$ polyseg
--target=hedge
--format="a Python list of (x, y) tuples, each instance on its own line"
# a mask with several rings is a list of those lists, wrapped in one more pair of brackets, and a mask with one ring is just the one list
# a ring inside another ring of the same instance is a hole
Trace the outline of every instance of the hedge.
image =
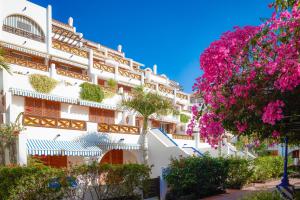
[(29, 77), (29, 81), (32, 87), (38, 92), (45, 93), (49, 93), (55, 88), (58, 83), (56, 80), (45, 75), (35, 74), (31, 74)]
[(81, 99), (91, 101), (98, 102), (102, 102), (103, 98), (104, 98), (104, 94), (100, 86), (98, 85), (86, 82), (85, 82), (80, 85), (80, 88), (81, 86), (80, 97)]
[(257, 157), (254, 161), (254, 172), (252, 178), (251, 176), (251, 181), (254, 182), (264, 182), (270, 179), (280, 177), (283, 171), (283, 166), (284, 162), (282, 157), (278, 156), (264, 156), (260, 157)]
[(259, 157), (253, 160), (247, 160), (243, 158), (236, 157), (224, 158), (211, 158), (206, 155), (203, 157), (193, 157), (183, 158), (176, 160), (172, 160), (168, 172), (164, 177), (170, 187), (170, 191), (167, 195), (167, 199), (173, 200), (190, 199), (195, 199), (224, 192), (228, 188), (238, 189), (251, 182), (261, 182), (269, 180), (273, 178), (277, 178), (282, 174), (283, 168), (283, 157), (273, 156)]
[[(94, 195), (94, 199), (100, 199), (117, 198), (122, 197), (122, 199), (141, 199), (141, 191), (146, 190), (147, 184), (150, 174), (150, 168), (144, 165), (136, 164), (110, 165), (110, 164), (101, 165), (94, 163), (91, 165), (83, 165), (74, 167), (70, 169), (56, 169), (44, 166), (41, 164), (34, 164), (33, 166), (21, 167), (0, 167), (0, 200), (15, 200), (24, 199), (28, 200), (45, 199), (57, 200), (62, 199), (70, 200), (75, 199), (84, 199), (84, 196), (89, 195)], [(101, 177), (101, 181), (99, 182), (99, 177)]]
[(228, 170), (228, 163), (225, 159), (221, 158), (213, 158), (206, 156), (202, 157), (192, 157), (184, 158), (177, 160), (172, 160), (170, 166), (170, 171), (164, 177), (172, 190), (167, 194), (167, 199), (171, 200), (177, 200), (181, 196), (192, 195), (199, 197), (203, 197), (218, 193), (221, 193), (225, 191), (226, 182)]

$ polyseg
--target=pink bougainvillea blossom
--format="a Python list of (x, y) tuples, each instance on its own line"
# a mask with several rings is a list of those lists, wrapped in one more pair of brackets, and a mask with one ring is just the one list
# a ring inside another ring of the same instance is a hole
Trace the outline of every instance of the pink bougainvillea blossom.
[(278, 100), (274, 102), (271, 102), (265, 107), (263, 109), (262, 121), (265, 123), (267, 123), (273, 125), (277, 122), (275, 121), (280, 121), (283, 117), (283, 113), (282, 109), (284, 106), (284, 102), (280, 100)]
[(299, 31), (300, 23), (300, 11), (297, 0), (292, 9), (280, 10), (276, 10), (271, 17), (262, 24), (258, 26), (235, 27), (232, 31), (228, 31), (221, 36), (219, 40), (212, 42), (208, 48), (204, 50), (200, 57), (200, 67), (204, 74), (197, 78), (193, 88), (196, 92), (200, 94), (207, 108), (204, 114), (199, 118), (197, 111), (193, 115), (197, 117), (191, 119), (191, 123), (188, 127), (188, 134), (192, 133), (196, 123), (199, 123), (199, 128), (201, 137), (205, 138), (212, 146), (216, 145), (222, 138), (225, 129), (240, 134), (249, 133), (253, 131), (259, 134), (260, 130), (263, 137), (267, 136), (271, 137), (278, 132), (272, 133), (279, 127), (279, 123), (285, 115), (289, 115), (286, 110), (290, 105), (285, 97), (299, 89), (300, 85), (300, 66), (299, 57), (300, 35)]

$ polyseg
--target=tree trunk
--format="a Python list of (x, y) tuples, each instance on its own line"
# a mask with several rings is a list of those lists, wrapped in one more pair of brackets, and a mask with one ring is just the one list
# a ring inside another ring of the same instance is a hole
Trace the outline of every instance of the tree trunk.
[(143, 125), (143, 129), (141, 135), (141, 146), (143, 158), (143, 161), (145, 165), (148, 165), (148, 158), (149, 160), (148, 153), (148, 140), (146, 136), (148, 127), (148, 118), (146, 117), (144, 117)]
[(1, 157), (0, 160), (1, 158), (0, 165), (0, 166), (3, 165), (5, 165), (5, 150), (4, 143), (2, 142), (0, 142), (0, 153)]

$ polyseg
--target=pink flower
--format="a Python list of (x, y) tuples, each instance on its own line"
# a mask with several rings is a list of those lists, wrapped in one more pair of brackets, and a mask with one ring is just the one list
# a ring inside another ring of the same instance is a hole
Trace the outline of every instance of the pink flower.
[(280, 136), (280, 132), (279, 132), (275, 130), (275, 131), (272, 132), (272, 136), (273, 138), (278, 139)]
[(284, 106), (285, 105), (283, 101), (279, 100), (278, 100), (274, 102), (270, 102), (267, 106), (263, 108), (263, 112), (262, 119), (264, 123), (269, 123), (267, 124), (275, 125), (276, 121), (280, 121), (283, 118), (282, 109)]
[(239, 133), (241, 133), (245, 132), (245, 131), (248, 127), (247, 123), (244, 123), (236, 122), (236, 128), (237, 128)]

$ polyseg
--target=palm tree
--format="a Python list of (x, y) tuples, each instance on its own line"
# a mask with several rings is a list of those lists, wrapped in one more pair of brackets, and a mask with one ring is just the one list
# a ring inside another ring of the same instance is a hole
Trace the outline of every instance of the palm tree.
[(7, 72), (11, 72), (8, 70), (10, 69), (8, 65), (6, 63), (4, 57), (4, 53), (3, 49), (0, 48), (0, 69), (3, 69), (7, 71)]
[(161, 96), (156, 93), (148, 93), (144, 92), (143, 87), (138, 87), (134, 89), (133, 96), (132, 98), (124, 99), (123, 98), (122, 105), (122, 106), (130, 110), (132, 110), (139, 113), (143, 118), (143, 130), (141, 134), (141, 148), (142, 148), (144, 164), (148, 164), (148, 154), (147, 141), (146, 136), (148, 128), (148, 121), (150, 116), (154, 114), (160, 115), (164, 115), (172, 113), (174, 114), (177, 113), (177, 112), (172, 102), (166, 98)]

